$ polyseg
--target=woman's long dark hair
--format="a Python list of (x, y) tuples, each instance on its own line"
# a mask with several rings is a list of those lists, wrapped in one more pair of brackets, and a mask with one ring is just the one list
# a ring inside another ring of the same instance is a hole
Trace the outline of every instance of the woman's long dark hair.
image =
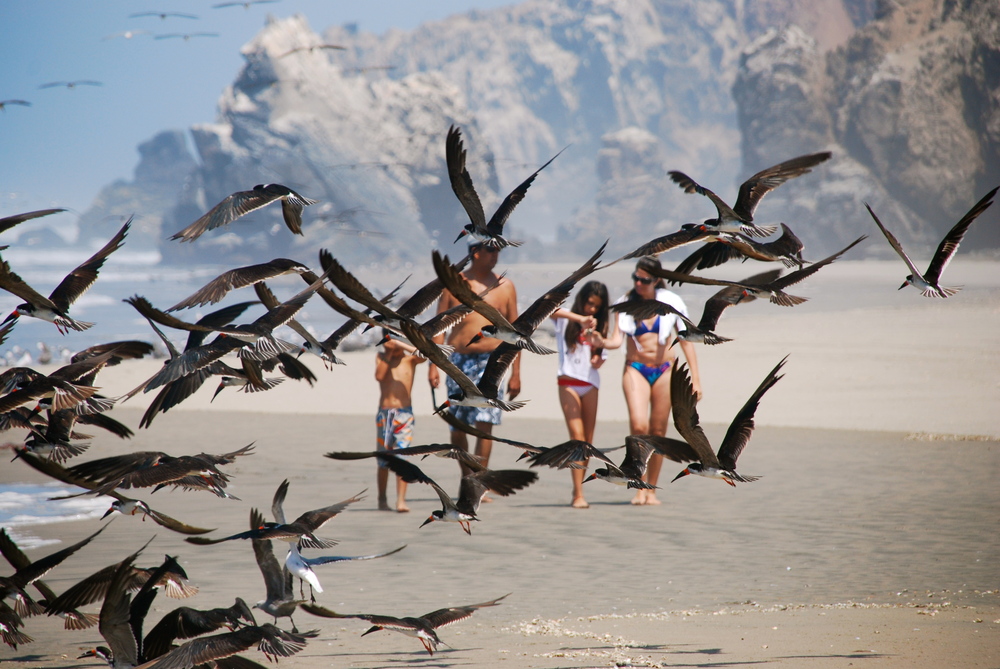
[[(582, 314), (587, 301), (593, 296), (597, 296), (601, 301), (601, 307), (595, 315), (597, 322), (597, 331), (603, 336), (607, 336), (609, 313), (608, 289), (605, 284), (598, 281), (589, 281), (582, 286), (577, 295), (570, 310), (575, 313)], [(575, 349), (581, 329), (580, 323), (568, 320), (565, 331), (565, 342), (568, 350)]]
[[(645, 256), (637, 260), (636, 269), (640, 269), (648, 273), (656, 279), (654, 289), (664, 288), (666, 285), (664, 280), (655, 276), (652, 271), (661, 270), (662, 266), (659, 260), (656, 256)], [(627, 295), (627, 300), (638, 300), (643, 299), (635, 292), (634, 283)]]

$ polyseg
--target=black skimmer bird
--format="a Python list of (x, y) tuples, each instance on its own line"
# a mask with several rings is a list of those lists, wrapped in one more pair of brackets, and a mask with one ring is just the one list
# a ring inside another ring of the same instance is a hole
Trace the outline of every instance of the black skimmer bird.
[(50, 82), (40, 85), (39, 89), (63, 87), (70, 89), (74, 89), (79, 86), (93, 86), (98, 87), (103, 85), (103, 82), (92, 80), (76, 80), (72, 81), (64, 81)]
[(21, 316), (34, 317), (54, 323), (61, 334), (65, 334), (69, 330), (83, 331), (93, 326), (93, 323), (73, 320), (68, 313), (70, 306), (86, 292), (96, 282), (99, 271), (111, 253), (120, 248), (130, 227), (132, 219), (131, 217), (104, 247), (67, 275), (52, 292), (48, 298), (44, 297), (27, 284), (12, 270), (6, 261), (0, 260), (0, 288), (27, 301), (18, 306), (3, 322), (5, 323)]
[(329, 44), (319, 44), (317, 45), (297, 47), (282, 54), (279, 58), (283, 58), (296, 53), (305, 51), (312, 53), (318, 50), (344, 50), (347, 48), (341, 45)]
[(734, 259), (752, 259), (763, 262), (780, 262), (787, 268), (796, 267), (801, 268), (805, 262), (800, 254), (805, 246), (785, 223), (781, 223), (782, 233), (776, 240), (768, 242), (759, 242), (752, 238), (739, 233), (723, 232), (712, 233), (706, 240), (706, 244), (683, 260), (674, 270), (689, 274), (695, 269), (705, 269), (717, 266)]
[(757, 476), (742, 475), (736, 472), (737, 460), (751, 438), (754, 427), (754, 416), (762, 396), (784, 375), (777, 375), (787, 361), (787, 355), (769, 373), (733, 419), (717, 453), (713, 452), (710, 443), (700, 425), (696, 407), (697, 399), (690, 381), (688, 369), (683, 363), (675, 369), (671, 378), (671, 395), (673, 403), (673, 417), (676, 428), (685, 440), (659, 450), (664, 456), (676, 461), (691, 463), (675, 477), (674, 481), (687, 475), (697, 475), (721, 480), (735, 488), (736, 482), (748, 483), (758, 480)]
[[(67, 211), (66, 209), (60, 208), (52, 208), (50, 209), (38, 210), (9, 216), (0, 218), (0, 234), (25, 221), (58, 213)], [(6, 101), (8, 104), (12, 101)]]
[[(31, 561), (19, 548), (4, 528), (0, 528), (0, 552), (16, 571), (30, 566)], [(98, 623), (98, 616), (74, 610), (59, 614), (64, 618), (64, 628), (68, 630), (80, 630), (89, 628)], [(43, 597), (38, 603), (44, 606), (57, 599), (57, 596), (45, 582), (39, 578), (31, 584)]]
[[(128, 592), (137, 592), (148, 584), (147, 590), (154, 588), (162, 590), (165, 595), (174, 599), (183, 599), (191, 597), (198, 593), (199, 589), (188, 581), (187, 574), (174, 559), (166, 556), (165, 562), (158, 567), (140, 568), (129, 562), (122, 587)], [(101, 569), (73, 585), (60, 595), (46, 604), (46, 613), (50, 616), (61, 615), (106, 598), (119, 568), (124, 564), (119, 562)]]
[(500, 344), (491, 354), (479, 384), (475, 383), (454, 364), (446, 353), (416, 324), (403, 320), (401, 327), (408, 341), (415, 347), (432, 363), (453, 379), (459, 387), (458, 393), (451, 395), (442, 406), (462, 406), (495, 407), (505, 411), (512, 411), (525, 406), (525, 401), (510, 401), (499, 399), (499, 385), (520, 349), (505, 342)]
[(457, 522), (467, 534), (471, 535), (471, 521), (478, 521), (477, 512), (483, 497), (489, 492), (502, 496), (509, 496), (535, 482), (539, 476), (534, 472), (523, 470), (488, 470), (476, 461), (469, 460), (467, 464), (473, 468), (472, 473), (462, 477), (457, 501), (453, 501), (450, 495), (439, 485), (424, 473), (417, 465), (394, 455), (387, 450), (376, 455), (380, 462), (408, 483), (424, 483), (430, 485), (438, 495), (443, 509), (433, 511), (420, 527), (436, 521)]
[(391, 616), (372, 614), (337, 614), (337, 618), (355, 618), (367, 621), (373, 625), (362, 636), (385, 629), (397, 632), (418, 639), (431, 656), (442, 642), (436, 633), (437, 629), (460, 621), (469, 617), (478, 609), (497, 605), (511, 593), (490, 601), (476, 604), (441, 609), (416, 617), (399, 618)]
[[(631, 489), (656, 489), (657, 487), (643, 480), (649, 460), (653, 453), (668, 449), (671, 443), (678, 441), (671, 438), (648, 435), (631, 435), (625, 437), (625, 456), (620, 465), (616, 465), (601, 451), (592, 446), (585, 450), (588, 456), (597, 458), (607, 463), (607, 467), (597, 468), (584, 482), (596, 479), (601, 479), (613, 484)], [(548, 458), (544, 458), (537, 464), (548, 464), (545, 460), (556, 456), (551, 454)]]
[[(287, 320), (286, 325), (302, 337), (305, 342), (298, 352), (298, 356), (308, 350), (321, 359), (327, 369), (332, 369), (332, 365), (342, 365), (347, 364), (335, 355), (335, 349), (339, 341), (320, 341), (294, 318)], [(288, 376), (299, 380), (306, 379), (312, 385), (316, 378), (304, 364), (298, 363), (287, 354), (278, 354), (282, 359), (282, 370)], [(269, 310), (279, 306), (280, 302), (263, 280), (254, 285), (255, 292), (263, 305)], [(273, 365), (275, 360), (264, 361)]]
[(790, 179), (810, 172), (811, 168), (831, 158), (831, 152), (823, 152), (797, 157), (760, 171), (741, 184), (735, 206), (731, 207), (712, 191), (701, 186), (688, 176), (678, 171), (669, 171), (669, 177), (687, 193), (696, 193), (708, 197), (717, 208), (717, 218), (705, 220), (704, 225), (715, 230), (741, 233), (753, 237), (767, 237), (777, 229), (773, 226), (758, 226), (753, 223), (753, 214), (760, 200), (773, 189)]
[(91, 398), (99, 389), (83, 381), (92, 381), (94, 373), (106, 365), (114, 355), (114, 350), (63, 366), (47, 376), (26, 368), (18, 368), (9, 371), (19, 375), (14, 379), (8, 378), (6, 382), (8, 386), (16, 389), (0, 398), (0, 413), (6, 413), (29, 402), (48, 399), (52, 410), (72, 409)]
[(280, 657), (291, 657), (306, 648), (307, 640), (319, 636), (319, 630), (298, 633), (285, 631), (269, 623), (259, 626), (245, 626), (231, 632), (192, 640), (157, 658), (139, 665), (136, 669), (179, 669), (185, 667), (208, 666), (261, 666), (256, 663), (251, 664), (245, 659), (237, 664), (227, 664), (222, 661), (255, 646), (270, 662)]
[(250, 454), (254, 447), (252, 443), (235, 451), (219, 455), (203, 453), (196, 455), (175, 457), (159, 451), (142, 451), (94, 460), (76, 465), (67, 470), (71, 475), (88, 481), (97, 487), (88, 493), (107, 494), (116, 489), (155, 487), (153, 492), (167, 485), (193, 490), (204, 489), (224, 498), (239, 499), (224, 491), (230, 478), (220, 470), (220, 466), (233, 463), (237, 457)]
[(242, 598), (237, 597), (231, 607), (202, 610), (185, 607), (178, 607), (166, 614), (145, 636), (142, 643), (144, 658), (148, 661), (158, 658), (173, 650), (175, 639), (188, 639), (210, 633), (225, 627), (230, 631), (234, 631), (244, 626), (257, 626), (253, 613)]
[[(433, 443), (393, 449), (392, 454), (399, 456), (410, 456), (421, 455), (423, 460), (430, 455), (458, 460), (469, 467), (481, 467), (481, 462), (477, 457), (450, 444)], [(368, 451), (362, 452), (348, 451), (326, 452), (325, 457), (338, 460), (355, 460), (371, 458), (376, 458), (386, 451)]]
[[(249, 10), (251, 6), (258, 4), (269, 4), (277, 2), (279, 0), (242, 0), (235, 2), (225, 2), (212, 5), (212, 8), (242, 7), (247, 10)], [(336, 47), (342, 49), (345, 47)]]
[(107, 569), (113, 569), (112, 575), (105, 592), (98, 627), (108, 646), (98, 646), (82, 654), (77, 658), (93, 657), (102, 659), (113, 669), (131, 669), (139, 665), (144, 657), (141, 631), (143, 622), (157, 593), (157, 582), (162, 574), (179, 568), (175, 557), (167, 556), (162, 564), (156, 568), (134, 596), (128, 595), (133, 578), (134, 562), (148, 543), (121, 562)]
[(719, 280), (687, 274), (665, 269), (647, 268), (650, 274), (673, 282), (737, 287), (743, 292), (742, 300), (749, 297), (760, 298), (767, 296), (770, 302), (782, 306), (795, 306), (809, 299), (784, 293), (784, 289), (805, 279), (836, 260), (847, 251), (865, 239), (868, 235), (863, 235), (842, 250), (824, 259), (769, 282), (756, 284)]
[(652, 240), (640, 246), (631, 252), (609, 264), (613, 264), (626, 259), (635, 259), (650, 256), (657, 256), (669, 250), (707, 239), (712, 236), (704, 225), (686, 224), (678, 230)]
[[(193, 372), (166, 383), (148, 407), (141, 420), (139, 426), (148, 428), (157, 412), (165, 412), (177, 405), (195, 393), (210, 376), (228, 374), (234, 369), (222, 362), (217, 360)], [(239, 316), (248, 308), (257, 302), (242, 302), (209, 313), (195, 323), (210, 328), (226, 325)], [(164, 344), (170, 356), (164, 363), (165, 366), (181, 357), (181, 353), (151, 319), (146, 320)], [(201, 347), (209, 333), (201, 330), (192, 330), (188, 334), (184, 352)], [(146, 388), (146, 383), (124, 396), (126, 400)]]
[(922, 291), (922, 296), (947, 298), (957, 293), (962, 287), (944, 287), (940, 285), (941, 276), (958, 249), (960, 244), (972, 223), (992, 204), (992, 199), (1000, 187), (997, 187), (988, 193), (947, 233), (938, 246), (926, 271), (921, 273), (904, 251), (901, 245), (892, 233), (887, 230), (867, 202), (865, 205), (873, 219), (892, 247), (911, 271), (899, 290), (911, 285)]
[[(367, 560), (380, 558), (392, 555), (404, 549), (406, 545), (385, 553), (360, 556), (322, 556), (310, 558), (305, 557), (300, 553), (298, 545), (292, 543), (285, 559), (285, 568), (293, 575), (300, 579), (300, 588), (303, 581), (309, 583), (311, 592), (311, 601), (315, 602), (313, 591), (322, 593), (323, 589), (313, 567), (338, 562)], [(300, 595), (304, 596), (303, 594), (300, 589)]]
[(5, 599), (11, 599), (14, 603), (14, 610), (20, 618), (42, 614), (46, 610), (37, 604), (27, 593), (24, 589), (39, 579), (43, 577), (62, 562), (89, 543), (106, 528), (102, 528), (81, 541), (66, 548), (38, 559), (16, 569), (15, 573), (9, 576), (0, 577), (0, 602), (6, 607)]
[[(685, 329), (678, 331), (677, 340), (703, 343), (709, 345), (715, 345), (733, 340), (718, 335), (712, 331), (714, 322), (710, 328), (695, 324), (691, 319), (672, 306), (655, 299), (638, 299), (630, 299), (611, 306), (611, 311), (626, 313), (632, 316), (636, 321), (649, 319), (656, 315), (674, 314), (685, 324)], [(732, 303), (721, 303), (717, 304), (723, 308)], [(708, 326), (704, 313), (701, 320)], [(729, 290), (736, 291), (731, 286)], [(710, 306), (706, 302), (706, 309)]]
[[(481, 438), (508, 444), (522, 449), (527, 452), (538, 452), (541, 448), (531, 444), (498, 436), (478, 429), (473, 425), (467, 424), (456, 417), (449, 409), (448, 401), (438, 406), (435, 399), (432, 403), (434, 406), (434, 413), (447, 423), (450, 427), (463, 432), (478, 439)], [(434, 389), (432, 388), (432, 398), (434, 394)]]
[(193, 241), (207, 231), (230, 224), (242, 216), (265, 206), (277, 200), (281, 201), (283, 218), (288, 229), (295, 234), (302, 235), (302, 213), (304, 206), (315, 204), (319, 201), (304, 197), (287, 187), (279, 184), (256, 185), (252, 190), (237, 192), (227, 197), (210, 211), (186, 228), (169, 238), (173, 240), (179, 239), (183, 242)]
[(290, 523), (286, 521), (283, 506), (290, 482), (286, 479), (278, 487), (272, 501), (272, 513), (276, 522), (263, 522), (257, 527), (247, 531), (216, 539), (201, 537), (189, 537), (188, 542), (200, 545), (212, 545), (235, 539), (276, 539), (308, 548), (330, 548), (338, 542), (319, 538), (314, 533), (330, 520), (339, 514), (351, 504), (361, 500), (365, 491), (343, 501), (326, 507), (305, 512)]
[(479, 333), (469, 343), (473, 343), (484, 337), (491, 337), (538, 354), (550, 354), (556, 351), (538, 345), (532, 338), (534, 331), (567, 299), (578, 282), (596, 270), (607, 243), (606, 241), (594, 255), (572, 274), (536, 300), (515, 319), (514, 323), (509, 322), (498, 309), (476, 294), (461, 273), (455, 269), (446, 256), (442, 257), (436, 249), (432, 255), (433, 264), (438, 277), (455, 298), (490, 321), (491, 325), (484, 326)]
[(157, 17), (165, 21), (168, 18), (175, 18), (198, 19), (196, 15), (174, 12), (145, 11), (130, 14), (128, 18), (151, 17)]
[(308, 267), (296, 261), (284, 258), (278, 258), (266, 263), (236, 268), (225, 272), (209, 282), (192, 295), (165, 310), (169, 313), (177, 310), (218, 303), (231, 291), (248, 286), (283, 275), (298, 274), (309, 271)]
[(464, 148), (460, 129), (451, 125), (446, 138), (446, 160), (452, 189), (466, 211), (470, 221), (459, 234), (455, 242), (468, 235), (477, 243), (496, 248), (515, 247), (520, 246), (522, 242), (509, 240), (502, 236), (504, 226), (514, 209), (524, 198), (529, 188), (538, 174), (556, 158), (558, 154), (540, 167), (507, 196), (488, 222), (471, 177), (466, 167), (466, 152)]
[[(184, 534), (204, 534), (215, 530), (190, 526), (151, 508), (144, 501), (128, 498), (114, 490), (101, 493), (115, 499), (104, 518), (116, 511), (124, 515), (132, 515), (141, 514), (143, 520), (148, 517), (158, 524), (168, 529)], [(100, 487), (97, 483), (73, 474), (54, 461), (44, 457), (40, 457), (29, 452), (19, 452), (20, 459), (27, 464), (38, 471), (64, 483), (92, 490)], [(63, 499), (59, 497), (51, 499)]]
[[(12, 105), (16, 105), (30, 107), (31, 103), (27, 101), (19, 99), (9, 99), (0, 101), (0, 111), (6, 111), (7, 106)], [(0, 219), (1, 222), (4, 219)]]

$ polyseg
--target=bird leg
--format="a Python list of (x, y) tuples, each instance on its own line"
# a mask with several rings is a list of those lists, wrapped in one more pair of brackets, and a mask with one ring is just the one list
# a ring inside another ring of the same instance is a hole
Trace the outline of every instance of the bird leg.
[(468, 535), (471, 536), (471, 525), (470, 521), (459, 521), (459, 524)]

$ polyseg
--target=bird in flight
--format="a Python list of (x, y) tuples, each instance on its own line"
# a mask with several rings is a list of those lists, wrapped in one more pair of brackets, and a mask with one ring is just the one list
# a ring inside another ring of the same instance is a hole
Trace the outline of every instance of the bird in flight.
[(898, 289), (911, 285), (920, 290), (924, 296), (946, 298), (957, 293), (962, 287), (940, 287), (941, 276), (958, 249), (961, 242), (971, 225), (992, 203), (992, 199), (1000, 187), (996, 187), (985, 195), (945, 236), (940, 243), (926, 271), (921, 273), (904, 251), (901, 245), (892, 233), (886, 229), (869, 205), (865, 203), (866, 208), (892, 247), (912, 272)]
[(208, 231), (231, 223), (244, 215), (261, 208), (277, 200), (281, 200), (283, 217), (287, 227), (295, 234), (303, 235), (301, 228), (302, 222), (301, 215), (304, 207), (319, 202), (300, 195), (288, 187), (278, 184), (259, 184), (251, 190), (237, 192), (227, 197), (210, 211), (186, 228), (175, 234), (169, 239), (185, 242), (193, 241)]

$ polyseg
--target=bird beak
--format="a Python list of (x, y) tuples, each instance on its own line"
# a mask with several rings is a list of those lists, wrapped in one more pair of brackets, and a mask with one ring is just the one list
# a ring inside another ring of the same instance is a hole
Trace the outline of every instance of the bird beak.
[(80, 659), (90, 657), (96, 657), (97, 654), (95, 650), (90, 650), (81, 655), (76, 659)]
[(595, 472), (594, 474), (592, 474), (583, 481), (584, 483), (588, 482), (597, 478), (597, 476)]
[(390, 336), (386, 335), (376, 344), (376, 346), (380, 346), (385, 344), (386, 343), (390, 340)]
[(214, 402), (214, 400), (219, 393), (224, 389), (225, 385), (224, 383), (220, 383), (216, 390), (215, 391), (210, 402), (210, 403)]
[(447, 411), (450, 407), (450, 400), (446, 400), (435, 410), (434, 414), (436, 415), (443, 412)]
[(482, 339), (483, 339), (483, 335), (481, 331), (480, 333), (476, 334), (468, 343), (467, 346), (469, 346)]
[(101, 518), (102, 520), (113, 513), (116, 509), (114, 507), (110, 507), (103, 515)]
[(911, 283), (909, 281), (905, 281), (897, 290), (901, 290)]
[(431, 523), (435, 521), (436, 520), (433, 515), (431, 516), (430, 516), (422, 523), (420, 527), (422, 528), (422, 527)]
[(453, 243), (457, 243), (461, 238), (468, 234), (468, 231), (463, 229)]
[(15, 320), (20, 316), (17, 310), (15, 310), (9, 314), (0, 325), (3, 325), (10, 321)]
[(686, 468), (680, 472), (671, 482), (673, 482), (685, 476), (690, 474), (690, 471)]

